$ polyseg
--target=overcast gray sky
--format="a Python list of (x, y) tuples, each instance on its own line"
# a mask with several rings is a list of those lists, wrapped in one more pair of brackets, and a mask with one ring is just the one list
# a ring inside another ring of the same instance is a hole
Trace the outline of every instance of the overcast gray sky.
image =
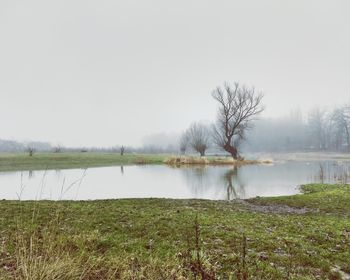
[(350, 0), (250, 0), (204, 1), (178, 0), (174, 1), (158, 0), (146, 1), (90, 0), (0, 0), (0, 138), (44, 140), (65, 145), (90, 145), (105, 146), (118, 144), (131, 145), (140, 145), (144, 136), (152, 133), (181, 131), (193, 120), (214, 120), (217, 108), (210, 94), (212, 89), (226, 81), (238, 81), (264, 91), (266, 110), (262, 116), (273, 117), (283, 115), (298, 107), (305, 111), (316, 105), (330, 106), (350, 101), (349, 79), (350, 69)]

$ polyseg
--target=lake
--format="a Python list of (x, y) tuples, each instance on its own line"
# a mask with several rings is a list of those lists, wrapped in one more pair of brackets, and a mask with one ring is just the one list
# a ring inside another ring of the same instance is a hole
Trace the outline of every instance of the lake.
[(13, 200), (19, 199), (24, 200), (84, 200), (130, 198), (170, 198), (183, 199), (192, 198), (218, 200), (229, 200), (237, 198), (245, 199), (260, 196), (272, 196), (291, 195), (299, 193), (298, 185), (316, 182), (333, 183), (338, 182), (347, 183), (350, 179), (350, 162), (328, 160), (326, 161), (282, 161), (272, 164), (248, 165), (237, 168), (230, 166), (199, 166), (175, 168), (163, 165), (150, 165), (120, 166), (80, 169), (10, 172), (0, 172), (0, 199)]

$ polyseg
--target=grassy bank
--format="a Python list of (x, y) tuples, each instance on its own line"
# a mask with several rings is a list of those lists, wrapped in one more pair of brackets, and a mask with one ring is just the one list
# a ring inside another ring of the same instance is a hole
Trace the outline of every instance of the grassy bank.
[(0, 153), (0, 171), (42, 170), (51, 169), (58, 169), (81, 168), (120, 165), (145, 164), (158, 164), (181, 165), (242, 165), (247, 164), (270, 163), (268, 162), (254, 160), (234, 161), (229, 157), (217, 157), (211, 156), (202, 158), (194, 156), (178, 157), (174, 157), (170, 155), (162, 154), (125, 154), (122, 156), (117, 153), (100, 153), (96, 152), (78, 153), (65, 153), (36, 153), (32, 156), (29, 156), (28, 153)]
[(165, 155), (154, 155), (132, 154), (126, 154), (122, 156), (117, 153), (94, 153), (90, 152), (86, 153), (80, 153), (36, 153), (32, 156), (29, 156), (28, 153), (22, 153), (0, 154), (0, 171), (34, 170), (55, 169), (81, 168), (105, 166), (139, 164), (161, 164), (167, 156)]
[[(243, 202), (235, 202), (196, 200), (134, 199), (79, 202), (28, 202), (0, 201), (0, 279), (110, 279), (250, 279), (340, 279), (350, 273), (350, 186), (309, 185), (304, 187), (306, 194), (287, 197), (254, 199)], [(307, 209), (301, 214), (297, 214), (299, 208)]]

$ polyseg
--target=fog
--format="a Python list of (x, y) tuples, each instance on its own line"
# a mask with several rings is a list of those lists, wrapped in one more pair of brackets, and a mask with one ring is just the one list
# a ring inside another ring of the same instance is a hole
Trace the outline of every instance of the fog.
[[(349, 0), (281, 1), (277, 0), (213, 1), (159, 1), (66, 0), (56, 1), (41, 0), (25, 1), (1, 0), (0, 5), (0, 138), (25, 142), (21, 149), (33, 140), (71, 147), (155, 146), (173, 149), (181, 132), (193, 121), (214, 122), (217, 109), (210, 92), (225, 81), (232, 83), (236, 81), (255, 87), (264, 93), (265, 110), (246, 144), (253, 150), (268, 147), (272, 142), (259, 131), (263, 127), (280, 127), (280, 146), (287, 141), (282, 128), (291, 132), (282, 120), (288, 119), (290, 111), (301, 110), (305, 129), (309, 113), (316, 107), (332, 109), (350, 103), (348, 76), (350, 72)], [(307, 133), (294, 133), (294, 137), (301, 137), (304, 144), (293, 147), (299, 149), (314, 147), (315, 143), (305, 139)]]

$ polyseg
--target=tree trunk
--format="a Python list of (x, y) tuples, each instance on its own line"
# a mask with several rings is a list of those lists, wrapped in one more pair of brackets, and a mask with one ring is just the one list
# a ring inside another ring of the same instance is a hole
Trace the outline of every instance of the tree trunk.
[(226, 144), (224, 147), (225, 151), (226, 151), (231, 154), (232, 158), (235, 160), (239, 159), (238, 158), (238, 153), (237, 149), (233, 146), (229, 145), (231, 144)]
[(205, 150), (200, 150), (199, 153), (200, 151), (200, 155), (201, 157), (205, 156)]

